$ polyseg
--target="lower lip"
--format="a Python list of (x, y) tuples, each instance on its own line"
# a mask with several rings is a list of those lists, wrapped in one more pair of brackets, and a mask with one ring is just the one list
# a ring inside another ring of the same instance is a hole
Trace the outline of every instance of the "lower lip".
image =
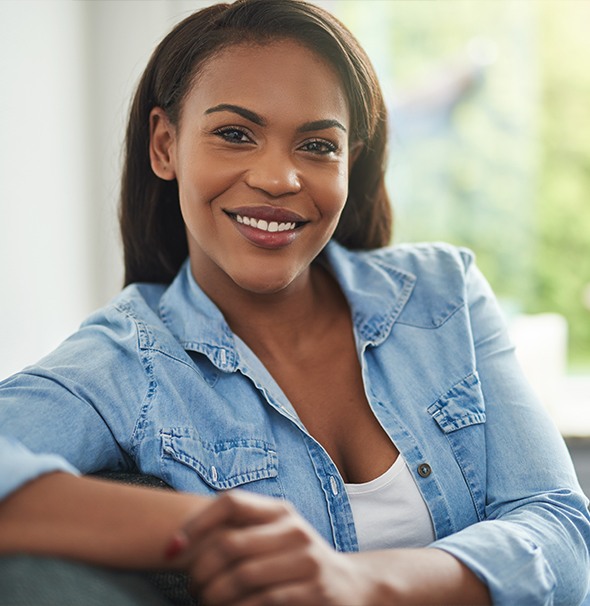
[(283, 248), (291, 243), (296, 239), (301, 228), (295, 230), (291, 230), (280, 232), (269, 232), (239, 223), (232, 219), (233, 223), (242, 236), (251, 243), (261, 248), (270, 249), (270, 250)]

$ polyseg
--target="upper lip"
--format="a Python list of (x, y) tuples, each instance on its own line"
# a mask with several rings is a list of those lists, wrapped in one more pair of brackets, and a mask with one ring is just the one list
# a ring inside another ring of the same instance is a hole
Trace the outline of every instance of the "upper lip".
[(256, 219), (257, 220), (275, 221), (281, 223), (293, 222), (297, 223), (306, 222), (306, 219), (297, 213), (288, 209), (269, 206), (245, 206), (231, 209), (224, 209), (225, 212), (231, 215), (239, 215)]

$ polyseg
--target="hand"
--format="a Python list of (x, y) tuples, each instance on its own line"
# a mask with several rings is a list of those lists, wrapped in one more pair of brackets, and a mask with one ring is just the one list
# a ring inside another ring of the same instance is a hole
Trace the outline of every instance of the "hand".
[(286, 502), (239, 491), (233, 491), (224, 494), (187, 523), (183, 530), (184, 537), (176, 540), (183, 551), (176, 556), (186, 566), (191, 578), (191, 590), (206, 606), (259, 606), (275, 604), (288, 604), (292, 606), (358, 606), (376, 603), (370, 574), (361, 567), (362, 560), (337, 552), (323, 540), (311, 526)]

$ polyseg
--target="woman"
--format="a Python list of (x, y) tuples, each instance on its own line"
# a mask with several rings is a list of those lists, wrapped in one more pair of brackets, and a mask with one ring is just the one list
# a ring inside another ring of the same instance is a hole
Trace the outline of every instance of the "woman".
[[(2, 492), (0, 531), (2, 553), (46, 554), (125, 569), (170, 569), (188, 571), (194, 592), (207, 604), (575, 604), (583, 600), (588, 580), (588, 511), (562, 440), (535, 401), (519, 370), (492, 294), (467, 251), (441, 245), (387, 247), (392, 222), (383, 182), (386, 118), (382, 97), (370, 63), (349, 32), (323, 10), (296, 0), (242, 0), (201, 10), (178, 25), (156, 49), (140, 83), (129, 118), (121, 213), (127, 288), (50, 356), (0, 385)], [(161, 478), (178, 490), (173, 493), (117, 485), (79, 475), (106, 469), (135, 469)]]

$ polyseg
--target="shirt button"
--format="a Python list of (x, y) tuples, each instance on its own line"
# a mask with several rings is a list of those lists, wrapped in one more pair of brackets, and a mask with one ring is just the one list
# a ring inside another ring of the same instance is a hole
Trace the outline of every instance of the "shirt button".
[(419, 475), (424, 478), (428, 477), (431, 473), (431, 468), (429, 464), (427, 463), (423, 463), (418, 466), (417, 470)]
[(213, 482), (216, 482), (218, 479), (218, 474), (217, 470), (215, 466), (211, 466), (211, 477)]
[(334, 496), (337, 496), (339, 492), (337, 482), (334, 476), (330, 476), (330, 484), (331, 490)]

